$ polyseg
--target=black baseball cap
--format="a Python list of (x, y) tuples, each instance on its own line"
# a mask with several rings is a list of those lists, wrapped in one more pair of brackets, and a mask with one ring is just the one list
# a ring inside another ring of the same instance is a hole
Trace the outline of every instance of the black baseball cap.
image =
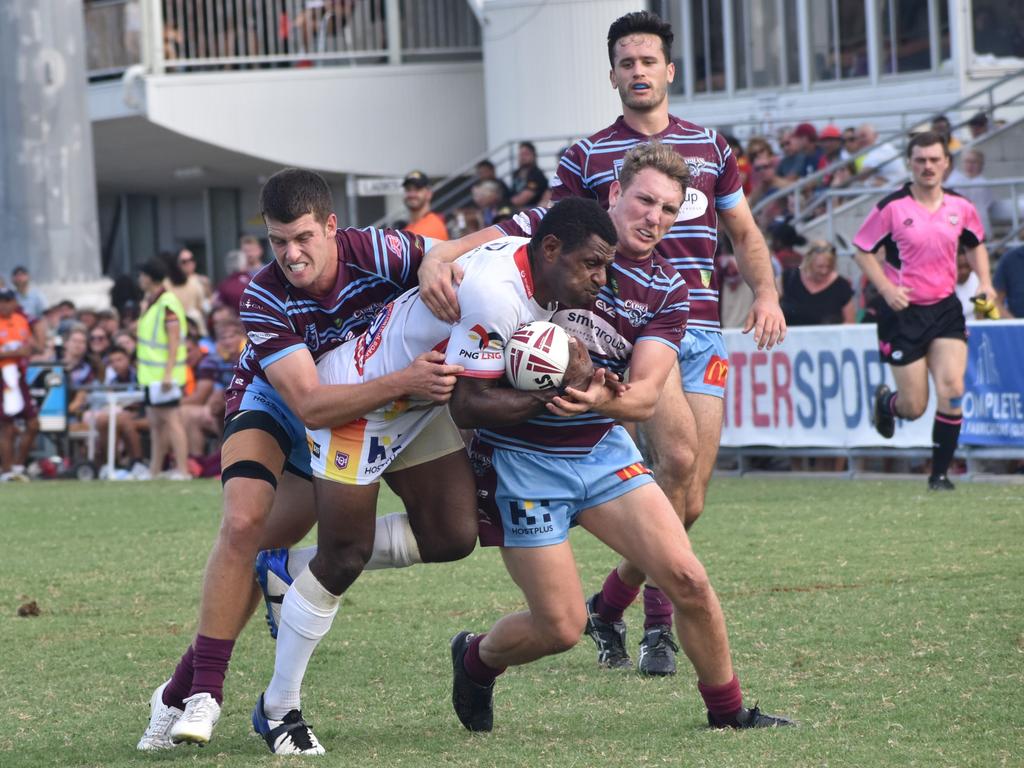
[(402, 183), (403, 188), (408, 186), (423, 187), (429, 186), (429, 180), (426, 174), (419, 170), (415, 170), (408, 173), (405, 177)]
[(17, 299), (16, 294), (14, 290), (9, 288), (0, 288), (0, 301), (13, 301)]

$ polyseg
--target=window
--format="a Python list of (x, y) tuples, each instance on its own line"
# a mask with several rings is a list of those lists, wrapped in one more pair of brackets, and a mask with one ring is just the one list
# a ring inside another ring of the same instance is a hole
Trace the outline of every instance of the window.
[(797, 0), (783, 0), (783, 15), (785, 26), (785, 41), (783, 47), (786, 63), (786, 83), (799, 85), (801, 81), (800, 68), (800, 42), (798, 30), (798, 21)]
[(973, 26), (974, 52), (976, 56), (1007, 57), (1024, 57), (1024, 9), (1019, 2), (1006, 2), (1006, 0), (973, 0)]
[(775, 0), (733, 0), (734, 46), (736, 61), (736, 85), (737, 89), (767, 87), (781, 86), (781, 52), (784, 48), (782, 22), (779, 16), (779, 3)]
[(811, 76), (816, 81), (829, 81), (868, 76), (868, 64), (865, 19), (865, 5), (863, 0), (819, 0), (808, 4), (808, 13), (810, 33)]
[(722, 92), (726, 89), (723, 27), (722, 0), (690, 0), (693, 38), (692, 43), (694, 59), (694, 93)]
[[(877, 0), (879, 19), (882, 34), (881, 47), (882, 60), (880, 69), (883, 74), (889, 74), (930, 70), (941, 61), (949, 59), (949, 39), (948, 0)], [(939, 43), (939, 51), (932, 51), (931, 19), (933, 14), (938, 27), (934, 40)]]

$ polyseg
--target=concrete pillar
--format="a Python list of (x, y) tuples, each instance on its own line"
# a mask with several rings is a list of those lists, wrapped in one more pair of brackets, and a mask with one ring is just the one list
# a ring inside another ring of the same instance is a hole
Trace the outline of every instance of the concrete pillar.
[(36, 285), (45, 289), (51, 302), (66, 296), (91, 295), (101, 303), (106, 289), (101, 277), (91, 125), (87, 111), (83, 8), (81, 0), (0, 0), (0, 239), (0, 271), (6, 279), (15, 263), (24, 263), (30, 268)]

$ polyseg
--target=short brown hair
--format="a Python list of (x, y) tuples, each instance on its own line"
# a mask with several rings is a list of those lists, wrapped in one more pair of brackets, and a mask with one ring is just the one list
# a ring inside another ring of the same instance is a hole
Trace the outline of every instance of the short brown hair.
[(908, 143), (906, 153), (907, 158), (910, 158), (915, 147), (929, 147), (936, 144), (940, 144), (947, 159), (951, 158), (950, 149), (943, 135), (933, 131), (924, 131), (913, 136)]
[(684, 194), (691, 181), (689, 169), (684, 159), (669, 146), (657, 141), (638, 145), (629, 150), (625, 155), (623, 164), (618, 180), (623, 188), (628, 187), (638, 173), (647, 168), (651, 168), (664, 174), (674, 181), (679, 183)]
[(296, 168), (286, 168), (274, 174), (263, 186), (260, 197), (260, 209), (264, 219), (272, 219), (286, 224), (295, 221), (308, 213), (321, 225), (326, 224), (328, 218), (333, 212), (333, 202), (330, 188), (325, 179), (315, 172)]

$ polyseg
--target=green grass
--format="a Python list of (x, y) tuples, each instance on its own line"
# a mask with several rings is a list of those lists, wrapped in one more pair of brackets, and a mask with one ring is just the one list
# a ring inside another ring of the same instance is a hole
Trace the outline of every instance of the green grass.
[[(507, 672), (496, 688), (496, 730), (488, 736), (464, 732), (450, 709), (449, 637), (461, 628), (485, 629), (502, 614), (522, 605), (494, 550), (479, 550), (462, 563), (367, 574), (352, 587), (330, 634), (311, 663), (303, 705), (330, 754), (316, 764), (356, 766), (744, 766), (1019, 766), (1024, 764), (1024, 728), (1018, 715), (1024, 655), (1024, 488), (962, 484), (954, 494), (926, 495), (923, 481), (715, 480), (705, 516), (694, 530), (694, 543), (718, 589), (729, 623), (735, 662), (748, 698), (800, 720), (801, 728), (774, 732), (714, 733), (703, 727), (703, 709), (685, 659), (676, 678), (652, 680), (597, 669), (589, 640), (566, 654)], [(239, 641), (229, 674), (224, 713), (212, 747), (141, 756), (133, 748), (146, 723), (150, 691), (168, 675), (193, 631), (201, 571), (219, 520), (218, 483), (69, 484), (54, 482), (0, 487), (0, 519), (6, 541), (0, 561), (0, 766), (297, 765), (298, 761), (272, 757), (249, 731), (248, 713), (271, 673), (274, 648), (260, 620), (253, 620)], [(572, 536), (585, 586), (595, 589), (616, 558), (583, 531)], [(38, 618), (18, 618), (17, 607), (34, 598), (42, 611)], [(632, 646), (638, 639), (639, 611), (628, 612)]]

